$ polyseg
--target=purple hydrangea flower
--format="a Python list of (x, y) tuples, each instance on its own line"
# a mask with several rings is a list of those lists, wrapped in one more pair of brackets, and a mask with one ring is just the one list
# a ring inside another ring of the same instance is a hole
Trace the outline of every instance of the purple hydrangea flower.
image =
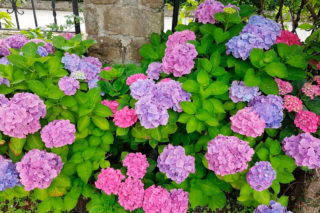
[(81, 71), (85, 74), (86, 80), (86, 82), (88, 82), (95, 79), (99, 79), (99, 74), (101, 70), (101, 68), (97, 66), (96, 65), (91, 63), (92, 62), (91, 60), (85, 61), (86, 60), (82, 60), (80, 61), (79, 70)]
[(56, 120), (51, 122), (42, 129), (40, 133), (41, 133), (41, 137), (44, 142), (46, 147), (50, 148), (57, 147), (61, 147), (69, 144), (73, 144), (75, 140), (75, 131), (76, 133), (75, 125), (69, 122), (71, 121), (67, 120)]
[(237, 137), (231, 136), (218, 135), (212, 140), (208, 143), (207, 150), (208, 150), (205, 156), (208, 161), (208, 168), (213, 171), (217, 174), (222, 176), (244, 171), (248, 166), (248, 162), (250, 162), (252, 157), (255, 151), (249, 146), (248, 142), (240, 140)]
[(18, 172), (16, 171), (16, 167), (14, 163), (11, 162), (13, 161), (3, 158), (5, 157), (0, 156), (0, 191), (4, 191), (8, 188), (13, 188), (18, 185), (20, 185), (19, 176)]
[(0, 38), (0, 57), (2, 56), (4, 57), (10, 54), (10, 52), (9, 47), (5, 41)]
[(5, 85), (8, 87), (10, 87), (10, 81), (6, 78), (4, 78), (0, 77), (0, 85), (4, 84)]
[(307, 166), (309, 169), (320, 168), (320, 158), (319, 160), (320, 152), (320, 139), (314, 137), (309, 133), (303, 133), (296, 136), (294, 135), (290, 137), (286, 137), (283, 141), (283, 149), (287, 155), (295, 159), (296, 164), (299, 166)]
[(148, 79), (142, 80), (144, 79), (139, 79), (133, 83), (130, 87), (131, 96), (135, 99), (137, 100), (141, 99), (141, 98), (146, 96), (150, 96), (150, 94), (154, 94), (153, 93), (156, 88), (155, 89), (155, 84), (153, 80)]
[(42, 57), (48, 56), (48, 52), (47, 51), (44, 47), (40, 46), (39, 46), (37, 50), (37, 54)]
[(255, 209), (254, 213), (292, 213), (292, 212), (287, 210), (285, 206), (284, 208), (281, 204), (274, 201), (270, 201), (269, 206), (264, 205), (260, 205)]
[(229, 96), (231, 100), (235, 103), (240, 102), (248, 102), (252, 100), (261, 94), (258, 87), (246, 87), (243, 81), (233, 81), (231, 86), (229, 89)]
[(5, 39), (5, 41), (10, 48), (20, 49), (20, 48), (26, 44), (29, 40), (26, 36), (18, 34), (14, 35), (13, 35)]
[(264, 120), (266, 124), (266, 128), (277, 128), (281, 127), (281, 123), (283, 119), (283, 100), (280, 96), (274, 95), (270, 95), (266, 96), (259, 96), (250, 102), (249, 103), (249, 107), (253, 110), (258, 113), (260, 117)]
[(17, 163), (16, 168), (19, 173), (21, 179), (21, 183), (25, 186), (25, 190), (28, 191), (32, 190), (36, 188), (44, 189), (49, 187), (53, 179), (57, 177), (62, 169), (63, 165), (61, 158), (57, 155), (53, 153), (48, 153), (44, 150), (33, 149), (24, 155), (20, 162)]
[(100, 59), (91, 56), (87, 57), (83, 56), (82, 59), (82, 61), (89, 63), (99, 68), (100, 70), (102, 67), (102, 63), (98, 60)]
[(2, 57), (1, 59), (0, 57), (0, 64), (4, 65), (8, 65), (9, 63), (8, 59), (6, 57)]
[(150, 64), (149, 64), (148, 68), (146, 72), (148, 76), (148, 78), (155, 80), (158, 80), (160, 76), (161, 71), (162, 73), (163, 66), (162, 68), (162, 63), (158, 62), (154, 62)]
[(38, 39), (34, 39), (30, 40), (26, 43), (33, 42), (37, 44), (41, 43), (45, 45), (43, 47), (46, 49), (47, 53), (54, 54), (55, 51), (53, 45), (51, 43), (43, 41), (44, 40)]
[(63, 94), (70, 96), (75, 94), (80, 87), (80, 82), (74, 78), (65, 76), (66, 77), (61, 78), (58, 83), (60, 90), (61, 90), (65, 93)]
[(75, 54), (72, 54), (66, 53), (64, 57), (63, 56), (61, 62), (65, 65), (65, 69), (69, 70), (70, 72), (74, 72), (79, 70), (80, 68), (80, 61), (81, 61), (80, 57)]
[(163, 151), (158, 158), (157, 162), (158, 164), (159, 171), (165, 173), (167, 177), (173, 180), (179, 184), (185, 180), (189, 175), (191, 173), (195, 173), (195, 158), (191, 156), (187, 156), (185, 153), (185, 149), (181, 146), (174, 146), (170, 144), (169, 145), (165, 147)]
[(213, 24), (217, 23), (217, 22), (214, 17), (215, 14), (219, 12), (223, 12), (224, 6), (221, 2), (213, 0), (205, 0), (204, 2), (199, 5), (195, 13), (195, 18), (200, 22), (204, 24), (211, 23), (209, 24)]
[(8, 103), (10, 101), (4, 96), (6, 95), (0, 94), (0, 107), (3, 105)]
[(181, 189), (173, 189), (170, 191), (171, 203), (171, 212), (178, 213), (187, 213), (188, 207), (189, 197), (189, 193), (184, 191)]
[(276, 179), (276, 173), (269, 161), (259, 161), (261, 162), (256, 162), (254, 166), (251, 168), (247, 174), (247, 181), (252, 188), (258, 191), (262, 191), (268, 188), (272, 185), (273, 180)]

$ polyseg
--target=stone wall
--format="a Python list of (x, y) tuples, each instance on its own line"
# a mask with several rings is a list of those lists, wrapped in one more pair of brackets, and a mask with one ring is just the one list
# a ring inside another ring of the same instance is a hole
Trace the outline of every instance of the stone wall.
[[(35, 0), (34, 1), (34, 5), (36, 10), (52, 10), (52, 5), (51, 1)], [(72, 11), (72, 2), (70, 1), (56, 1), (55, 4), (56, 10), (59, 11)], [(11, 2), (7, 0), (8, 1), (0, 1), (0, 8), (12, 8), (12, 6)], [(18, 8), (23, 9), (32, 9), (32, 6), (31, 1), (26, 1)], [(84, 3), (79, 2), (78, 4), (79, 8), (82, 8), (83, 4)]]
[(150, 34), (154, 32), (159, 33), (163, 30), (163, 0), (84, 0), (84, 13), (87, 35), (88, 33), (88, 38), (94, 38), (98, 43), (90, 49), (90, 55), (97, 57), (102, 61), (106, 63), (138, 63), (142, 60), (138, 52), (141, 46), (148, 41)]

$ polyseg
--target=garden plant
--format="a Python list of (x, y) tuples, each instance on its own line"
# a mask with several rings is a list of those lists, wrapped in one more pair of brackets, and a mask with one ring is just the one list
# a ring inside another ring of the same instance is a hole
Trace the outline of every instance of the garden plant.
[[(48, 40), (33, 37), (34, 34), (14, 35), (0, 41), (0, 201), (11, 202), (18, 198), (28, 199), (36, 205), (36, 212), (68, 212), (76, 208), (79, 200), (85, 203), (87, 211), (91, 213), (110, 212), (182, 213), (191, 212), (198, 208), (236, 212), (246, 211), (256, 213), (287, 212), (288, 198), (283, 190), (285, 186), (295, 180), (294, 172), (300, 170), (309, 172), (320, 167), (320, 142), (318, 129), (320, 122), (320, 76), (316, 75), (320, 67), (319, 29), (315, 29), (304, 45), (297, 35), (281, 29), (281, 25), (267, 18), (253, 14), (254, 10), (249, 5), (235, 6), (230, 4), (226, 5), (214, 0), (206, 0), (198, 6), (195, 15), (195, 22), (177, 26), (176, 31), (150, 35), (150, 43), (141, 46), (140, 53), (143, 58), (141, 65), (130, 64), (109, 66), (88, 55), (88, 48), (96, 42), (82, 39), (81, 35), (64, 34)], [(236, 199), (237, 205), (230, 206), (230, 199)]]

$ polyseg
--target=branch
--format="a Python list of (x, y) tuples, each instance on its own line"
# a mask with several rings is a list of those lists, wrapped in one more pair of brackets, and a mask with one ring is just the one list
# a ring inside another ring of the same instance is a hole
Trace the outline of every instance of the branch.
[[(312, 17), (313, 17), (315, 23), (317, 21), (319, 17), (317, 15), (312, 7), (308, 4), (306, 6), (309, 11), (310, 12)], [(320, 13), (320, 10), (319, 11)]]
[(293, 27), (292, 31), (293, 33), (296, 32), (296, 28), (298, 27), (298, 23), (299, 23), (302, 10), (304, 6), (307, 2), (307, 0), (302, 0), (301, 3), (299, 10), (298, 10), (296, 18), (293, 23)]
[(279, 22), (279, 18), (280, 18), (282, 27), (282, 29), (284, 29), (283, 18), (283, 8), (284, 0), (280, 0), (279, 10), (275, 18), (276, 18), (276, 22)]

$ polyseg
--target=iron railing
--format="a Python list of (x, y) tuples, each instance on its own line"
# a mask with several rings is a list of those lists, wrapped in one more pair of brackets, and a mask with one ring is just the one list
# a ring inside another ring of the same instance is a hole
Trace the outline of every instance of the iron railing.
[(177, 26), (179, 13), (179, 0), (174, 0), (173, 14), (172, 27), (172, 31), (175, 32), (175, 27)]

